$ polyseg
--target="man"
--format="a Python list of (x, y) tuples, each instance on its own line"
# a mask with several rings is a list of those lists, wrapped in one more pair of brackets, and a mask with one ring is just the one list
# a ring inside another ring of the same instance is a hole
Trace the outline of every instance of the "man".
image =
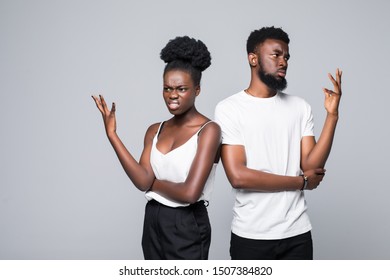
[(314, 138), (312, 113), (309, 104), (299, 97), (281, 93), (287, 87), (286, 76), (289, 57), (289, 37), (281, 28), (265, 27), (251, 33), (247, 42), (248, 59), (251, 70), (251, 80), (248, 88), (221, 101), (216, 108), (215, 117), (222, 130), (222, 146), (221, 155), (224, 168), (230, 183), (235, 190), (230, 252), (232, 259), (313, 259), (313, 249), (311, 235), (311, 227), (303, 191), (315, 189), (320, 183), (324, 175), (324, 166), (330, 152), (338, 118), (338, 110), (341, 94), (341, 71), (337, 69), (335, 79), (329, 74), (334, 90), (324, 89), (327, 116), (318, 143)]

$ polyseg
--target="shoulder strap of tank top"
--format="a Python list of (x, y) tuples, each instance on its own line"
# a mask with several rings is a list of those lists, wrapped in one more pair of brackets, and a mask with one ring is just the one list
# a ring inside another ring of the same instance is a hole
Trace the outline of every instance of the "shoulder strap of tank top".
[(162, 121), (159, 126), (158, 130), (156, 134), (157, 138), (158, 138), (158, 137), (165, 122), (166, 121)]
[(200, 129), (198, 130), (197, 135), (199, 135), (199, 134), (204, 127), (208, 124), (214, 121), (211, 120), (202, 125)]

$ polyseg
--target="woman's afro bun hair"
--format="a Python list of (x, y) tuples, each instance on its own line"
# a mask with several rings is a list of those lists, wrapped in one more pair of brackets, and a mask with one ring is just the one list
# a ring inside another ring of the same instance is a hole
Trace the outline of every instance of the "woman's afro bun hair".
[(169, 63), (173, 61), (180, 61), (191, 64), (191, 66), (201, 71), (203, 71), (208, 68), (211, 64), (211, 56), (206, 46), (202, 41), (191, 38), (187, 36), (177, 37), (169, 41), (165, 47), (161, 50), (160, 57), (165, 63)]

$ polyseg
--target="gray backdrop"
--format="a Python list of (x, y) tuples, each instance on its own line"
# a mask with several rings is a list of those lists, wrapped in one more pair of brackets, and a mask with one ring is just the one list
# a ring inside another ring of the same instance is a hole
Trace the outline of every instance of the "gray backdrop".
[[(103, 93), (108, 101), (117, 103), (118, 133), (130, 151), (138, 158), (141, 152), (145, 130), (150, 124), (170, 117), (161, 97), (163, 63), (159, 58), (159, 52), (169, 40), (179, 35), (187, 35), (203, 40), (212, 54), (213, 64), (203, 75), (202, 92), (197, 101), (198, 110), (211, 117), (218, 101), (246, 87), (249, 82), (249, 68), (246, 60), (245, 43), (250, 32), (263, 26), (273, 25), (284, 28), (291, 37), (287, 93), (302, 96), (312, 105), (316, 123), (316, 134), (318, 138), (325, 115), (322, 87), (331, 86), (326, 75), (339, 67), (344, 71), (341, 115), (332, 152), (327, 164), (327, 176), (319, 189), (306, 193), (312, 224), (316, 259), (390, 259), (390, 236), (388, 167), (389, 149), (385, 143), (389, 135), (389, 95), (384, 84), (388, 80), (390, 60), (389, 15), (390, 5), (388, 1), (203, 1), (166, 0), (162, 1), (38, 1), (0, 0), (0, 82), (1, 105), (0, 130), (0, 259), (142, 259), (141, 238), (145, 199), (125, 175), (105, 135), (100, 115), (90, 95)], [(229, 246), (232, 199), (232, 192), (220, 164), (217, 171), (216, 183), (209, 210), (213, 231), (210, 259), (229, 259)]]

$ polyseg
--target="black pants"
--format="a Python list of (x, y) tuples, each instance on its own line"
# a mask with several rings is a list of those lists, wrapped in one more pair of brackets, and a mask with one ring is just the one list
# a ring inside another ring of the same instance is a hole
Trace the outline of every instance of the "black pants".
[(285, 239), (271, 240), (259, 240), (249, 239), (238, 236), (233, 233), (231, 235), (231, 242), (230, 253), (232, 260), (313, 260), (313, 247), (311, 233), (310, 231), (306, 233)]
[(185, 207), (172, 208), (161, 204), (155, 200), (151, 200), (146, 204), (143, 234), (142, 239), (142, 249), (146, 260), (186, 259), (191, 260), (203, 260), (208, 259), (209, 250), (211, 238), (211, 229), (207, 210), (203, 200), (189, 206)]

